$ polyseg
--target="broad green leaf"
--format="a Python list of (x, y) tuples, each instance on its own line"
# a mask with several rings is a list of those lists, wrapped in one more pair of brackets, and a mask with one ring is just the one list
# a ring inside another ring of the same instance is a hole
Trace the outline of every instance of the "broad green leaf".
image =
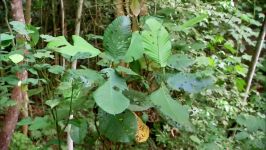
[(19, 21), (11, 21), (10, 23), (12, 26), (13, 30), (17, 32), (22, 35), (28, 35), (29, 33), (33, 33), (28, 31), (27, 32), (25, 24)]
[(111, 56), (113, 60), (118, 60), (123, 59), (129, 47), (131, 34), (131, 25), (130, 18), (126, 16), (119, 16), (121, 17), (117, 17), (106, 29), (104, 33), (103, 44), (106, 54), (110, 55)]
[(101, 52), (90, 44), (85, 40), (79, 36), (75, 35), (72, 36), (72, 37), (74, 44), (74, 46), (78, 52), (82, 53), (82, 52), (86, 53), (90, 53), (90, 58), (93, 57), (94, 57), (100, 54)]
[(246, 83), (245, 80), (244, 80), (241, 78), (236, 78), (235, 80), (235, 84), (238, 90), (241, 92), (245, 90)]
[[(61, 47), (70, 46), (70, 44), (66, 39), (64, 36), (59, 36), (57, 37), (53, 37), (55, 38), (50, 37), (48, 38), (52, 41), (49, 41), (49, 43), (47, 45), (48, 48), (51, 49), (59, 49)], [(43, 38), (45, 37), (47, 36), (43, 36)]]
[(151, 101), (147, 95), (147, 94), (137, 91), (133, 90), (127, 90), (123, 91), (123, 94), (130, 100), (130, 104), (128, 108), (129, 110), (134, 111), (144, 111), (154, 106), (151, 102)]
[(39, 34), (38, 28), (35, 27), (31, 25), (27, 25), (26, 28), (26, 29), (31, 31), (33, 32), (29, 33), (30, 39), (30, 43), (32, 47), (36, 45), (37, 45), (37, 44), (39, 40), (40, 35)]
[(140, 76), (138, 74), (133, 71), (129, 68), (124, 67), (122, 66), (118, 66), (116, 69), (117, 72), (121, 72), (127, 74), (127, 75)]
[(187, 55), (180, 54), (177, 54), (173, 55), (169, 58), (167, 66), (168, 65), (170, 67), (181, 71), (186, 69), (190, 66), (194, 64), (194, 60), (190, 59)]
[(192, 93), (197, 93), (208, 87), (213, 84), (213, 82), (212, 78), (197, 79), (197, 75), (195, 74), (183, 73), (179, 73), (175, 75), (168, 78), (167, 81), (168, 85), (173, 89), (176, 90), (180, 90), (182, 89), (187, 92)]
[(108, 72), (109, 79), (101, 86), (94, 92), (93, 96), (98, 106), (105, 111), (111, 114), (118, 114), (124, 111), (129, 105), (129, 99), (125, 97), (122, 93), (123, 91), (127, 89), (127, 87), (126, 83), (123, 79), (119, 77), (115, 74), (114, 70), (110, 70), (112, 71)]
[(191, 135), (189, 138), (194, 142), (198, 144), (202, 143), (201, 142), (200, 139), (196, 136), (195, 135)]
[(245, 131), (241, 131), (243, 132), (238, 132), (235, 136), (236, 141), (237, 140), (241, 140), (248, 139), (250, 135)]
[(208, 17), (208, 15), (206, 14), (202, 14), (185, 22), (181, 25), (177, 27), (176, 31), (184, 31), (190, 28), (196, 24), (202, 21)]
[(87, 132), (87, 125), (86, 120), (78, 120), (77, 123), (73, 124), (71, 124), (71, 128), (70, 133), (71, 139), (76, 143), (81, 144), (86, 136)]
[(55, 99), (51, 100), (49, 100), (45, 101), (46, 106), (47, 105), (52, 109), (58, 105), (59, 105), (60, 101), (61, 100)]
[(25, 118), (18, 122), (18, 123), (16, 124), (20, 126), (27, 125), (31, 124), (33, 120), (31, 119), (33, 118), (28, 117), (26, 118)]
[(48, 121), (48, 117), (46, 116), (44, 117), (36, 117), (29, 127), (29, 130), (32, 130), (30, 131), (35, 130), (42, 129), (48, 127), (50, 125)]
[(131, 43), (128, 49), (127, 53), (126, 53), (124, 58), (125, 62), (130, 62), (140, 59), (142, 56), (143, 58), (144, 47), (143, 49), (142, 39), (139, 33), (137, 32), (133, 32), (131, 40)]
[(266, 132), (266, 123), (265, 118), (261, 118), (249, 115), (239, 115), (236, 120), (238, 124), (242, 125), (246, 127), (247, 127), (248, 131), (254, 132), (258, 130), (263, 130), (261, 131)]
[(172, 99), (170, 95), (168, 90), (164, 84), (162, 84), (160, 89), (159, 89), (151, 94), (150, 97), (152, 101), (164, 115), (170, 118), (180, 124), (184, 126), (190, 126), (188, 110), (177, 101)]
[(22, 61), (23, 61), (24, 57), (23, 55), (19, 54), (13, 54), (9, 56), (9, 60), (10, 58), (12, 62), (16, 64), (17, 64)]
[(54, 55), (50, 54), (53, 52), (49, 51), (45, 51), (41, 52), (43, 51), (38, 51), (38, 52), (34, 54), (34, 57), (41, 59), (42, 58), (49, 58), (54, 59)]
[(153, 18), (149, 18), (151, 19), (146, 20), (145, 25), (146, 29), (142, 32), (142, 37), (144, 49), (144, 53), (150, 58), (157, 63), (162, 67), (165, 67), (167, 64), (168, 58), (170, 57), (171, 53), (171, 43), (170, 39), (169, 34), (162, 24), (157, 21), (157, 20)]
[(45, 42), (49, 42), (52, 41), (56, 39), (57, 38), (50, 35), (46, 35), (42, 34), (39, 36), (43, 39), (44, 39)]
[(123, 113), (115, 115), (109, 114), (101, 110), (98, 116), (99, 122), (99, 127), (100, 133), (112, 141), (117, 142), (121, 142), (125, 143), (132, 142), (135, 140), (135, 136), (137, 131), (137, 120), (135, 116), (131, 111), (127, 110), (123, 112)]
[(0, 42), (8, 40), (10, 40), (14, 39), (14, 36), (12, 35), (7, 34), (3, 33), (1, 34), (0, 35)]
[(47, 70), (51, 73), (56, 74), (60, 74), (64, 73), (64, 67), (57, 65), (53, 65), (55, 66), (49, 66), (51, 67)]
[[(87, 55), (83, 58), (89, 58), (97, 56), (100, 52), (99, 50), (95, 48), (82, 38), (76, 35), (73, 35), (72, 37), (74, 44), (75, 45), (72, 45), (66, 40), (64, 36), (60, 36), (49, 42), (47, 46), (50, 49), (52, 49), (64, 55), (75, 57), (78, 57), (75, 55)], [(80, 58), (79, 56), (78, 58)]]

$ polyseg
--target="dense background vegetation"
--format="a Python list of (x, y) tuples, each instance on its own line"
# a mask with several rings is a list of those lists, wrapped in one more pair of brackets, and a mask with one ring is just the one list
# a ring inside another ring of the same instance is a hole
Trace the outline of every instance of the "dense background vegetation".
[[(0, 5), (0, 149), (23, 150), (30, 149), (70, 149), (74, 142), (74, 149), (206, 149), (214, 150), (219, 149), (266, 149), (266, 122), (265, 118), (266, 106), (266, 76), (265, 42), (262, 38), (262, 50), (258, 63), (255, 59), (260, 30), (262, 31), (265, 17), (266, 3), (262, 0), (240, 0), (236, 1), (222, 0), (86, 0), (1, 0)], [(250, 89), (246, 90), (254, 62), (257, 68)], [(13, 6), (22, 2), (24, 17), (14, 13), (19, 12), (19, 8)]]

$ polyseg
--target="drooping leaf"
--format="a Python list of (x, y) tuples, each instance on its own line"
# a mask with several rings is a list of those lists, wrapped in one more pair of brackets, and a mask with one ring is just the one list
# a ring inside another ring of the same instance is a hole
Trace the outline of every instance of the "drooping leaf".
[[(74, 57), (79, 54), (87, 56), (84, 58), (89, 58), (97, 56), (100, 52), (99, 50), (95, 48), (82, 38), (76, 35), (73, 35), (72, 37), (74, 44), (72, 45), (66, 40), (64, 36), (60, 36), (55, 38), (47, 44), (48, 49), (52, 49), (64, 55), (70, 56)], [(88, 54), (90, 55), (85, 55)]]
[(136, 16), (138, 16), (140, 14), (141, 6), (139, 0), (132, 0), (131, 3), (130, 7), (133, 15)]
[(64, 71), (64, 67), (57, 65), (53, 65), (55, 66), (49, 66), (51, 67), (47, 70), (51, 73), (56, 74), (62, 74)]
[(27, 35), (32, 32), (28, 32), (26, 29), (26, 28), (25, 24), (19, 21), (11, 21), (10, 23), (12, 26), (14, 31), (15, 31), (22, 35)]
[(196, 24), (202, 21), (208, 17), (208, 15), (206, 14), (202, 14), (185, 22), (181, 25), (177, 27), (176, 31), (184, 31), (190, 28)]
[(171, 53), (171, 43), (170, 39), (169, 34), (163, 25), (153, 18), (149, 18), (151, 19), (146, 20), (145, 25), (146, 29), (142, 32), (142, 37), (144, 49), (144, 53), (148, 55), (147, 56), (157, 63), (162, 67), (165, 67), (167, 64), (168, 58), (170, 57)]
[(144, 123), (143, 122), (140, 118), (141, 117), (138, 117), (135, 113), (135, 117), (137, 118), (137, 124), (138, 126), (136, 136), (136, 142), (141, 143), (146, 142), (148, 140), (150, 131), (149, 127)]
[(14, 39), (14, 36), (12, 35), (7, 34), (3, 33), (1, 33), (0, 36), (0, 42), (8, 40), (10, 40)]
[(46, 106), (47, 105), (52, 109), (57, 106), (60, 102), (60, 100), (56, 99), (52, 99), (54, 100), (49, 100), (45, 101)]
[(131, 23), (129, 17), (125, 16), (121, 16), (117, 18), (106, 28), (106, 29), (104, 33), (103, 44), (105, 50), (107, 54), (111, 56), (113, 60), (118, 60), (122, 59), (125, 55), (128, 49), (130, 43), (131, 29)]
[(114, 70), (108, 68), (108, 70), (104, 70), (109, 74), (109, 79), (101, 86), (94, 92), (93, 96), (98, 106), (105, 111), (111, 114), (118, 114), (124, 111), (129, 105), (129, 99), (125, 97), (122, 93), (123, 91), (127, 89), (127, 86), (125, 81), (121, 78), (115, 74)]
[(36, 45), (38, 43), (40, 35), (39, 34), (38, 28), (35, 27), (31, 25), (27, 25), (26, 27), (28, 31), (29, 29), (31, 32), (30, 34), (29, 32), (30, 39), (30, 43), (32, 47)]
[(99, 129), (101, 134), (102, 134), (109, 139), (115, 142), (121, 142), (126, 143), (131, 142), (135, 140), (135, 136), (137, 131), (137, 120), (135, 116), (131, 111), (127, 110), (123, 112), (123, 113), (115, 115), (109, 114), (103, 111), (100, 111), (99, 115)]
[(80, 36), (74, 35), (72, 37), (74, 43), (74, 47), (79, 51), (77, 52), (82, 52), (86, 53), (86, 52), (90, 53), (90, 58), (93, 57), (94, 57), (100, 54), (101, 52), (86, 41), (82, 38)]
[(33, 118), (28, 117), (26, 118), (25, 118), (18, 122), (18, 123), (16, 124), (20, 126), (27, 125), (31, 124), (33, 120), (31, 119)]
[(24, 57), (23, 55), (19, 54), (13, 54), (9, 56), (9, 58), (12, 62), (16, 64), (22, 61), (23, 61)]
[(196, 74), (183, 73), (179, 73), (175, 75), (168, 78), (167, 81), (168, 85), (173, 89), (176, 90), (180, 90), (182, 89), (187, 92), (192, 93), (197, 93), (208, 87), (213, 84), (213, 82), (212, 78), (210, 78), (198, 79)]
[(29, 130), (33, 131), (31, 130), (36, 130), (45, 128), (49, 126), (48, 117), (46, 116), (44, 117), (36, 117), (29, 127)]
[(180, 54), (177, 54), (173, 55), (169, 58), (167, 66), (168, 65), (170, 67), (181, 71), (194, 64), (194, 60), (190, 59), (187, 55)]
[(86, 136), (87, 132), (87, 125), (86, 120), (78, 120), (78, 122), (77, 120), (74, 124), (72, 120), (71, 122), (72, 122), (71, 126), (70, 135), (72, 140), (76, 143), (81, 144)]
[(127, 74), (127, 75), (140, 76), (138, 74), (133, 71), (129, 68), (124, 67), (122, 66), (118, 66), (116, 69), (117, 72), (121, 72)]
[(142, 39), (139, 33), (137, 32), (133, 32), (131, 40), (131, 43), (128, 49), (127, 53), (126, 53), (124, 58), (125, 62), (132, 62), (132, 61), (140, 59), (142, 56), (143, 58), (144, 47), (143, 49)]
[(190, 126), (188, 110), (177, 101), (172, 99), (170, 95), (168, 90), (164, 84), (162, 84), (160, 89), (159, 89), (151, 94), (150, 97), (152, 101), (164, 115), (170, 118), (180, 124), (184, 126)]

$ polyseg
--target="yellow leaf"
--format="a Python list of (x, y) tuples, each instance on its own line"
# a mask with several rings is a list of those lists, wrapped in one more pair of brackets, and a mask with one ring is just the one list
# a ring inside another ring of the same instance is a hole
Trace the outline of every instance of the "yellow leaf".
[(147, 141), (147, 140), (149, 137), (149, 127), (145, 124), (143, 122), (136, 114), (135, 115), (137, 119), (138, 129), (137, 128), (136, 139), (135, 137), (136, 142), (141, 143)]
[(132, 0), (130, 7), (133, 15), (136, 16), (138, 16), (140, 13), (141, 6), (140, 5), (139, 0)]

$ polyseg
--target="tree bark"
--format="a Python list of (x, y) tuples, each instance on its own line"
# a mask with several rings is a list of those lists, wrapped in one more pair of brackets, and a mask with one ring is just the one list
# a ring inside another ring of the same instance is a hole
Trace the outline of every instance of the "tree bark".
[(116, 15), (119, 16), (124, 16), (125, 15), (124, 8), (124, 1), (122, 0), (115, 0), (116, 11)]
[[(16, 105), (8, 109), (5, 115), (3, 127), (0, 132), (0, 149), (3, 150), (7, 150), (17, 123), (19, 114), (20, 114), (20, 107), (23, 102), (27, 100), (28, 96), (26, 91), (22, 89), (22, 87), (18, 84), (12, 91), (12, 93), (11, 98), (16, 101)], [(25, 20), (23, 10), (22, 0), (11, 0), (11, 2), (12, 16), (15, 21), (19, 21), (25, 23)], [(27, 79), (28, 75), (28, 73), (25, 69), (24, 71), (20, 72), (19, 71), (16, 75), (20, 82)], [(19, 39), (19, 34), (18, 37)]]
[(26, 0), (26, 4), (25, 15), (25, 20), (26, 24), (30, 24), (31, 22), (31, 5), (32, 1), (30, 0)]

